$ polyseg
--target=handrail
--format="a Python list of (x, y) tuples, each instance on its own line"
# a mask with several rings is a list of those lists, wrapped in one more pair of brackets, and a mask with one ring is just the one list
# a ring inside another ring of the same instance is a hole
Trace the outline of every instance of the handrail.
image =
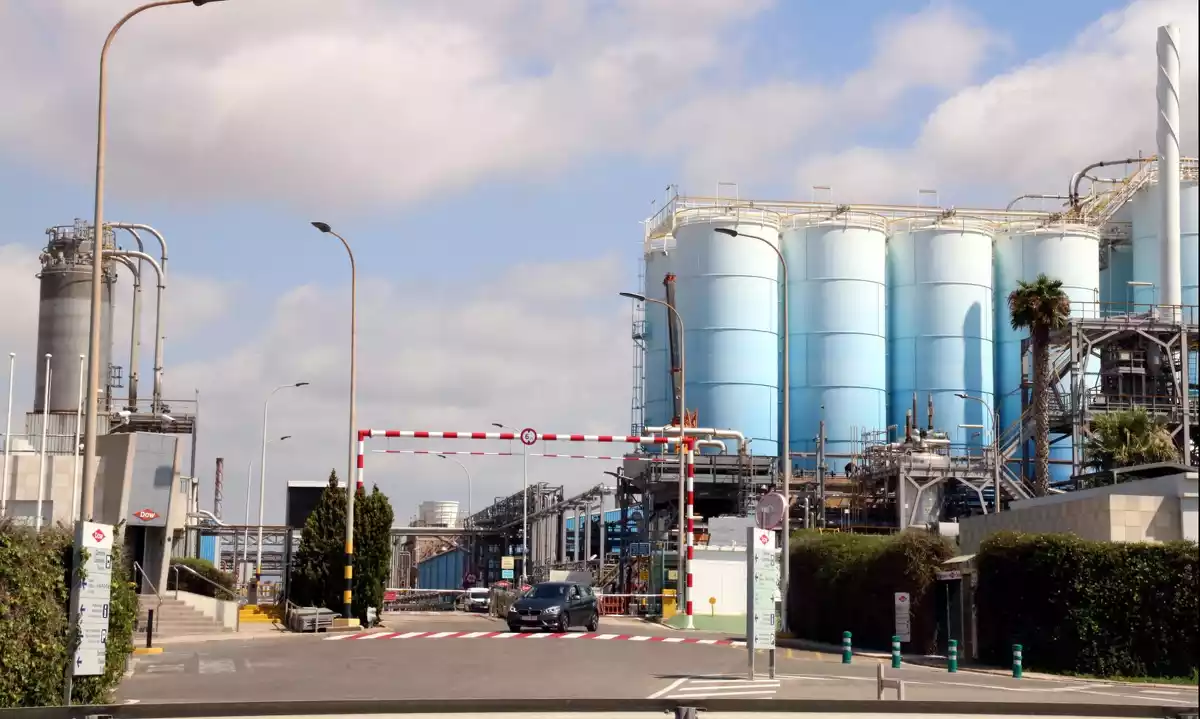
[(146, 584), (150, 586), (158, 600), (156, 606), (155, 625), (154, 629), (157, 630), (161, 620), (161, 606), (163, 599), (161, 594), (139, 563), (135, 559), (132, 564), (136, 573), (142, 576)]
[(243, 604), (245, 600), (239, 593), (215, 582), (186, 565), (177, 563), (171, 564), (171, 570), (175, 572), (176, 596), (179, 590), (179, 578), (178, 571), (181, 569), (222, 591), (228, 592), (239, 605)]

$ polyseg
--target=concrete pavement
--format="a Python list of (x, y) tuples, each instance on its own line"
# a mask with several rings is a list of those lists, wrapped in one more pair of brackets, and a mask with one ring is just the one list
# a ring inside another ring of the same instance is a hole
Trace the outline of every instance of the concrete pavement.
[[(692, 635), (633, 620), (605, 618), (598, 634), (612, 635), (614, 639), (562, 639), (543, 636), (495, 638), (507, 632), (501, 621), (477, 615), (388, 617), (380, 638), (328, 640), (326, 634), (168, 644), (162, 654), (135, 658), (132, 674), (122, 685), (119, 698), (153, 702), (374, 699), (653, 698), (875, 699), (876, 661), (858, 659), (846, 666), (833, 654), (781, 648), (774, 680), (759, 674), (753, 682), (746, 678), (746, 649), (728, 645), (645, 640), (615, 640), (616, 636), (727, 639), (722, 635)], [(1195, 688), (1147, 688), (1103, 682), (1053, 681), (946, 672), (927, 667), (907, 666), (886, 673), (907, 683), (907, 699), (994, 702), (1066, 702), (1195, 706), (1199, 700)], [(766, 671), (766, 656), (759, 657), (759, 671)]]

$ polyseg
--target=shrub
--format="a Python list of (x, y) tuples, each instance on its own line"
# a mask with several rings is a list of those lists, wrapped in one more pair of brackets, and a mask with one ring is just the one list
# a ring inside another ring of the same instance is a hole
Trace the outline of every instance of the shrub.
[(979, 579), (976, 596), (980, 658), (990, 663), (1007, 664), (1011, 658), (1011, 644), (1023, 644), (1025, 666), (1031, 669), (1105, 676), (1150, 677), (1180, 677), (1193, 675), (1198, 666), (1197, 623), (1197, 567), (1200, 551), (1194, 542), (1159, 544), (1086, 541), (1066, 534), (1020, 534), (1009, 532), (995, 534), (983, 543), (977, 555)]
[(888, 536), (807, 532), (797, 532), (792, 541), (788, 608), (789, 628), (797, 637), (840, 645), (843, 631), (852, 631), (855, 646), (888, 649), (894, 632), (894, 592), (909, 592), (911, 597), (912, 638), (910, 645), (912, 652), (933, 652), (936, 648), (936, 622), (933, 609), (934, 574), (940, 564), (953, 555), (951, 547), (943, 538), (920, 531), (910, 531)]
[[(67, 529), (59, 527), (38, 531), (0, 521), (0, 668), (0, 707), (29, 707), (61, 704), (66, 666), (69, 659), (69, 633), (70, 574), (73, 564), (73, 538)], [(119, 530), (114, 543), (114, 558), (105, 674), (92, 677), (77, 677), (73, 683), (72, 699), (74, 703), (98, 704), (107, 702), (124, 673), (126, 660), (133, 648), (133, 626), (137, 611), (137, 599), (121, 551), (122, 545)]]
[[(184, 557), (172, 558), (172, 565), (180, 565), (188, 569), (170, 570), (168, 577), (168, 590), (180, 590), (224, 600), (231, 600), (237, 596), (235, 579), (232, 574), (221, 570), (208, 560), (202, 558)], [(226, 590), (222, 591), (218, 586)]]
[[(345, 490), (340, 487), (335, 472), (331, 471), (327, 487), (306, 522), (291, 573), (291, 599), (295, 604), (321, 606), (339, 613), (344, 611), (343, 593), (344, 589)], [(390, 574), (391, 564), (391, 530), (394, 514), (387, 496), (374, 487), (370, 494), (358, 489), (355, 497), (353, 614), (365, 624), (367, 607), (382, 607), (384, 588)]]

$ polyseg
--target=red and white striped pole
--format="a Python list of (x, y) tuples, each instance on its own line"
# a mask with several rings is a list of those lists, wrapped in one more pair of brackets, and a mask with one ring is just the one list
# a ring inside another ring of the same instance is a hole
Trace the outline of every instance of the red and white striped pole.
[(694, 629), (693, 614), (693, 570), (694, 548), (694, 482), (695, 472), (694, 458), (695, 438), (689, 437), (684, 440), (686, 473), (686, 563), (685, 602), (686, 620), (685, 629)]

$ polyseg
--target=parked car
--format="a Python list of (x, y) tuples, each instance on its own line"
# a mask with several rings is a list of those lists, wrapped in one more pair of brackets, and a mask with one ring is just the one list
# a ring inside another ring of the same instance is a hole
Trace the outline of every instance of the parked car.
[(524, 629), (540, 629), (567, 632), (574, 626), (583, 626), (590, 632), (597, 632), (599, 619), (599, 602), (590, 586), (574, 582), (546, 582), (535, 585), (514, 602), (507, 615), (507, 623), (510, 631), (518, 632)]
[(490, 589), (481, 587), (474, 587), (467, 590), (463, 596), (463, 609), (466, 611), (478, 611), (487, 612), (490, 607)]

